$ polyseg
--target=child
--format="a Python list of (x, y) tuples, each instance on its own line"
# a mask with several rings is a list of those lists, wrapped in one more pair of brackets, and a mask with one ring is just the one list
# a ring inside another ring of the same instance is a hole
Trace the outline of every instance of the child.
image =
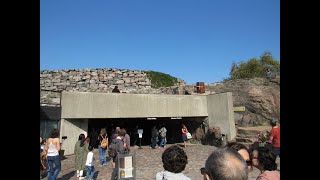
[(94, 166), (94, 160), (93, 151), (92, 153), (93, 148), (94, 147), (90, 146), (88, 148), (89, 151), (87, 155), (86, 166), (86, 179), (89, 180), (93, 180), (94, 172), (95, 171)]

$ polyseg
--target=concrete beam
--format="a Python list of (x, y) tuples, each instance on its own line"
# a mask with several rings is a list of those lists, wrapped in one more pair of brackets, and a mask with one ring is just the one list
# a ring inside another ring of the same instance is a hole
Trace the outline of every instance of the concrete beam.
[(104, 93), (74, 92), (63, 92), (61, 102), (62, 112), (61, 117), (64, 118), (130, 118), (153, 117), (190, 117), (207, 116), (207, 109), (206, 111), (207, 103), (206, 96), (200, 95), (166, 95), (144, 94)]

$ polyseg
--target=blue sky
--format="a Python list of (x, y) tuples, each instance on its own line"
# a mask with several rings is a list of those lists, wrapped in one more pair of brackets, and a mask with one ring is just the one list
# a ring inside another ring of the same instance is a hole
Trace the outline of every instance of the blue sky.
[(153, 70), (169, 74), (183, 79), (190, 84), (199, 81), (209, 83), (217, 82), (229, 77), (230, 68), (232, 63), (260, 56), (264, 51), (271, 51), (274, 57), (280, 61), (280, 0), (274, 0), (152, 0), (40, 0), (40, 70), (51, 70), (75, 68), (113, 68), (143, 70)]

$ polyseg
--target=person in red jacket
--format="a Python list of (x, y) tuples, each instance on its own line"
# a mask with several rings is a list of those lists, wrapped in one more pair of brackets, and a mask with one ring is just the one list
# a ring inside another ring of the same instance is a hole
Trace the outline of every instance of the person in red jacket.
[(275, 155), (280, 157), (280, 126), (278, 126), (276, 121), (274, 120), (272, 120), (270, 124), (272, 127), (272, 129), (270, 133), (270, 141), (272, 141), (272, 144), (273, 152)]

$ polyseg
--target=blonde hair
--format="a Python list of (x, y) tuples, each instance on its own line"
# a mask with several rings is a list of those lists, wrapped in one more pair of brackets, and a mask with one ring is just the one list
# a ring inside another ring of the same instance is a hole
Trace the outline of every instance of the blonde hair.
[(105, 135), (106, 133), (106, 128), (101, 128), (100, 133), (100, 134)]

